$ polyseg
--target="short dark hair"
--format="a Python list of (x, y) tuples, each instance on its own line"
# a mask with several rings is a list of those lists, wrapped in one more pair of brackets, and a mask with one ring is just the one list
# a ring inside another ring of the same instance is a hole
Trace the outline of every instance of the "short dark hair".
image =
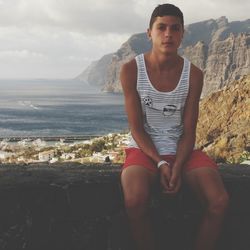
[(182, 26), (184, 26), (184, 20), (182, 11), (179, 8), (172, 4), (160, 4), (162, 5), (158, 5), (153, 11), (150, 19), (149, 28), (151, 29), (153, 25), (153, 24), (158, 16), (160, 17), (167, 16), (175, 16), (180, 18)]

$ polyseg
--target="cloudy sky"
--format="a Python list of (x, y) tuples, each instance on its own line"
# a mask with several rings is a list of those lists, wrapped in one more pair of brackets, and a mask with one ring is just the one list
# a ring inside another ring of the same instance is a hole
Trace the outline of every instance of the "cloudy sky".
[[(86, 66), (92, 61), (98, 59), (105, 54), (116, 51), (132, 34), (146, 31), (150, 15), (153, 9), (157, 5), (166, 1), (154, 0), (0, 0), (0, 78), (73, 78), (81, 73)], [(181, 8), (184, 14), (186, 24), (206, 20), (211, 18), (216, 19), (222, 16), (226, 16), (230, 22), (236, 20), (245, 20), (249, 18), (250, 0), (190, 0), (175, 0), (173, 3)]]

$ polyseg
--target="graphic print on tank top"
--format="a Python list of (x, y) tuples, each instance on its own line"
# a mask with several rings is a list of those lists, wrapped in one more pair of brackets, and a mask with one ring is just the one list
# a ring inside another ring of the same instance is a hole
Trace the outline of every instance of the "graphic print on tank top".
[(180, 124), (181, 123), (182, 111), (181, 104), (173, 103), (168, 103), (168, 101), (163, 99), (163, 102), (159, 104), (159, 103), (156, 104), (153, 100), (153, 98), (148, 95), (144, 97), (142, 94), (142, 100), (145, 106), (145, 117), (149, 126), (154, 129), (159, 129), (164, 130), (165, 127), (166, 129), (166, 122), (168, 122), (168, 127), (170, 127), (172, 123), (173, 126), (172, 129), (175, 129), (176, 124)]

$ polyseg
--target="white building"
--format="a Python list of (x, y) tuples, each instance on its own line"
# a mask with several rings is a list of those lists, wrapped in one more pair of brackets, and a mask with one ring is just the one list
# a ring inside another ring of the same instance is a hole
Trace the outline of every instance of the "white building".
[(17, 142), (17, 145), (21, 147), (25, 147), (29, 146), (31, 140), (29, 139), (24, 139), (22, 140)]
[(46, 142), (41, 140), (40, 138), (37, 139), (32, 142), (32, 145), (35, 147), (41, 148), (46, 146)]
[(53, 157), (49, 162), (50, 163), (54, 163), (58, 161), (59, 159), (57, 157)]
[(63, 153), (61, 156), (62, 159), (67, 160), (71, 159), (75, 159), (75, 153)]
[(16, 154), (8, 152), (2, 151), (0, 151), (0, 160), (5, 160), (5, 159), (14, 155)]
[(55, 154), (54, 150), (48, 150), (50, 151), (39, 152), (39, 153), (38, 157), (40, 161), (46, 162), (52, 160), (52, 159), (55, 155)]

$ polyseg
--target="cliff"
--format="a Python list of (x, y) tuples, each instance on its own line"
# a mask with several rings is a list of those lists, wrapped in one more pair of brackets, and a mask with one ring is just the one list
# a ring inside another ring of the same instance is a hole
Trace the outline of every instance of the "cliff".
[(142, 34), (137, 34), (132, 36), (127, 42), (123, 44), (119, 50), (113, 55), (111, 62), (108, 66), (108, 69), (106, 73), (107, 75), (107, 80), (104, 85), (104, 90), (112, 92), (121, 92), (121, 87), (119, 79), (120, 70), (122, 65), (126, 62), (127, 62), (137, 55), (146, 51), (147, 51), (151, 48), (151, 44), (147, 38), (147, 37), (146, 33), (140, 33)]
[(103, 90), (111, 92), (121, 92), (121, 87), (119, 83), (119, 77), (121, 65), (125, 62), (131, 60), (134, 56), (150, 49), (151, 45), (147, 38), (146, 33), (137, 34), (132, 36), (127, 42), (125, 42), (117, 52), (103, 56), (99, 61), (95, 61), (82, 72), (77, 78), (77, 79), (85, 81), (90, 84), (102, 86)]
[[(249, 65), (250, 63), (250, 19), (244, 21), (228, 22), (227, 17), (222, 17), (216, 20), (211, 19), (206, 21), (196, 23), (185, 26), (185, 35), (180, 50), (180, 54), (185, 56), (204, 71), (205, 75), (205, 80), (203, 96), (215, 91), (228, 84), (233, 80), (237, 80), (241, 76), (250, 73)], [(91, 73), (85, 71), (82, 73), (88, 75), (89, 81), (94, 73), (97, 76), (88, 82), (91, 84), (98, 84), (102, 85), (103, 90), (113, 92), (122, 92), (119, 80), (120, 66), (128, 61), (136, 55), (145, 52), (151, 48), (150, 44), (145, 33), (140, 33), (132, 36), (128, 41), (124, 43), (118, 51), (113, 54), (111, 60), (105, 64), (106, 71), (102, 71), (103, 74), (99, 74), (94, 64)]]
[(197, 44), (189, 46), (184, 49), (184, 55), (196, 65), (204, 71), (204, 81), (203, 96), (216, 91), (227, 85), (234, 80), (238, 79), (242, 76), (250, 73), (250, 34), (245, 33), (235, 34), (231, 33), (226, 39), (222, 40), (217, 39), (218, 31), (215, 35), (216, 39), (212, 40), (209, 45), (203, 42), (199, 41)]
[(202, 99), (200, 105), (200, 110), (199, 119), (197, 127), (197, 143), (198, 147), (202, 148), (218, 162), (237, 162), (243, 160), (241, 159), (245, 154), (245, 158), (250, 157), (250, 80), (250, 75), (247, 75), (216, 92), (209, 95)]
[(106, 54), (108, 55), (104, 55), (100, 60), (92, 62), (80, 75), (76, 77), (78, 79), (82, 81), (84, 81), (88, 83), (93, 83), (93, 85), (103, 85), (107, 80), (107, 72), (108, 66), (111, 62), (111, 61), (113, 54)]

